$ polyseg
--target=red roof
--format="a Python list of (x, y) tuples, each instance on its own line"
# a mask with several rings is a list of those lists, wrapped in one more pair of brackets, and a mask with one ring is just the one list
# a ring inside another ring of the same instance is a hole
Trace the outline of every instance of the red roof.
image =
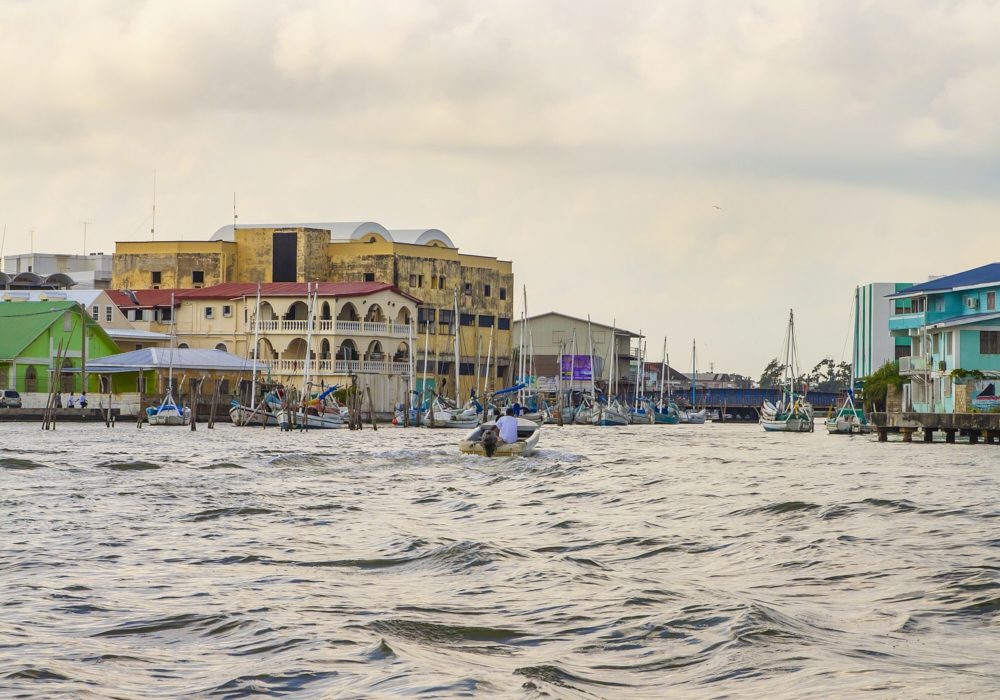
[[(170, 305), (171, 294), (177, 304), (182, 299), (231, 299), (256, 296), (258, 287), (257, 283), (225, 283), (198, 289), (175, 289), (108, 291), (109, 296), (120, 307), (165, 307)], [(365, 296), (384, 291), (394, 292), (421, 305), (421, 300), (403, 292), (394, 285), (376, 282), (320, 282), (311, 284), (314, 291), (318, 287), (319, 297), (348, 297)], [(306, 296), (310, 283), (299, 283), (261, 283), (261, 294), (268, 297), (283, 296)], [(131, 297), (134, 297), (138, 305), (133, 302)]]

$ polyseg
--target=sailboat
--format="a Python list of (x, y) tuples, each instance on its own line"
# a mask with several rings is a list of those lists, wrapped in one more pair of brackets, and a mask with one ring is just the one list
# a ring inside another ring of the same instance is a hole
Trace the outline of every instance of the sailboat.
[(797, 354), (797, 346), (794, 333), (794, 313), (790, 310), (789, 323), (785, 334), (784, 349), (785, 376), (782, 383), (783, 395), (776, 406), (765, 400), (761, 410), (760, 422), (765, 431), (804, 432), (813, 432), (814, 428), (813, 418), (814, 414), (812, 405), (806, 401), (804, 390), (802, 394), (796, 392), (795, 382), (798, 375)]
[[(661, 363), (661, 367), (659, 401), (653, 412), (654, 418), (654, 422), (658, 424), (678, 424), (680, 420), (679, 412), (677, 406), (669, 399), (670, 395), (670, 379), (666, 376), (669, 372), (669, 357), (667, 353), (667, 338), (664, 336), (663, 356)], [(664, 391), (666, 385), (666, 402), (664, 398)]]
[(704, 424), (707, 419), (707, 409), (704, 408), (699, 411), (694, 410), (696, 405), (696, 383), (697, 375), (696, 352), (696, 340), (693, 340), (692, 353), (692, 377), (691, 400), (691, 407), (686, 410), (679, 410), (679, 423), (696, 424)]
[[(866, 418), (862, 409), (857, 408), (854, 402), (855, 372), (857, 361), (857, 341), (853, 346), (850, 381), (847, 391), (847, 397), (844, 404), (838, 409), (836, 413), (827, 419), (826, 426), (829, 434), (869, 434), (873, 432), (873, 427)], [(856, 288), (855, 295), (855, 313), (857, 313), (859, 302), (859, 296)]]
[(464, 408), (460, 407), (461, 396), (460, 391), (460, 333), (457, 286), (454, 293), (454, 300), (453, 321), (455, 333), (454, 361), (455, 373), (455, 401), (453, 405), (449, 405), (448, 400), (438, 394), (434, 397), (429, 408), (422, 419), (425, 426), (435, 428), (475, 428), (479, 423), (479, 410), (475, 407)]
[(258, 282), (254, 331), (254, 342), (252, 355), (253, 365), (251, 385), (251, 398), (249, 406), (241, 404), (237, 399), (233, 400), (229, 411), (231, 420), (235, 427), (265, 426), (269, 423), (276, 425), (287, 426), (288, 422), (287, 412), (282, 409), (281, 398), (273, 391), (266, 393), (258, 406), (257, 401), (257, 389), (258, 381), (257, 377), (261, 298), (261, 283)]
[(169, 351), (170, 355), (168, 371), (168, 385), (166, 394), (159, 406), (151, 406), (146, 409), (147, 419), (150, 425), (190, 426), (192, 416), (190, 408), (177, 406), (172, 395), (173, 388), (172, 377), (176, 336), (174, 331), (175, 323), (174, 295), (171, 294), (171, 339)]

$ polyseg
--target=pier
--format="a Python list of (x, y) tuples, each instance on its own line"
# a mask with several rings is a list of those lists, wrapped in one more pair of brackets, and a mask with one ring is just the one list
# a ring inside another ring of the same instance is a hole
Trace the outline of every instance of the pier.
[(981, 440), (988, 444), (996, 444), (1000, 439), (1000, 414), (986, 413), (950, 413), (885, 412), (873, 414), (872, 422), (878, 435), (878, 442), (887, 442), (889, 433), (900, 433), (904, 442), (912, 442), (914, 433), (921, 431), (923, 442), (929, 443), (934, 441), (934, 433), (939, 432), (944, 434), (946, 443), (955, 443), (957, 435), (967, 437), (970, 444), (978, 444)]

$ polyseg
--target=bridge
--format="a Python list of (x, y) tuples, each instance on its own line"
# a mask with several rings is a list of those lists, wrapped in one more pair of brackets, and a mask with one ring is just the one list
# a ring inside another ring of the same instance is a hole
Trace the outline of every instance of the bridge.
[[(717, 411), (724, 421), (727, 413), (732, 417), (727, 420), (740, 421), (757, 421), (759, 417), (759, 410), (765, 400), (775, 404), (782, 399), (782, 388), (756, 388), (748, 389), (726, 388), (722, 389), (704, 388), (695, 388), (696, 407), (706, 407), (710, 412)], [(844, 398), (844, 392), (823, 392), (809, 391), (805, 399), (810, 402), (816, 410), (816, 415), (825, 414), (828, 410), (837, 408)], [(673, 391), (671, 397), (675, 402), (687, 404), (691, 399), (691, 391)]]

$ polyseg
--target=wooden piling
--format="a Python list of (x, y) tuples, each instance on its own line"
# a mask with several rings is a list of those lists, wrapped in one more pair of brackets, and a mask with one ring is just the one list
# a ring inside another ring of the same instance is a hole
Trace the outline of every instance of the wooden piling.
[(377, 431), (377, 427), (376, 422), (372, 396), (369, 385), (366, 389), (368, 400), (369, 415), (373, 430), (373, 431)]
[(222, 379), (216, 379), (213, 391), (212, 403), (207, 429), (214, 429), (215, 425), (215, 421), (218, 403), (220, 396)]

